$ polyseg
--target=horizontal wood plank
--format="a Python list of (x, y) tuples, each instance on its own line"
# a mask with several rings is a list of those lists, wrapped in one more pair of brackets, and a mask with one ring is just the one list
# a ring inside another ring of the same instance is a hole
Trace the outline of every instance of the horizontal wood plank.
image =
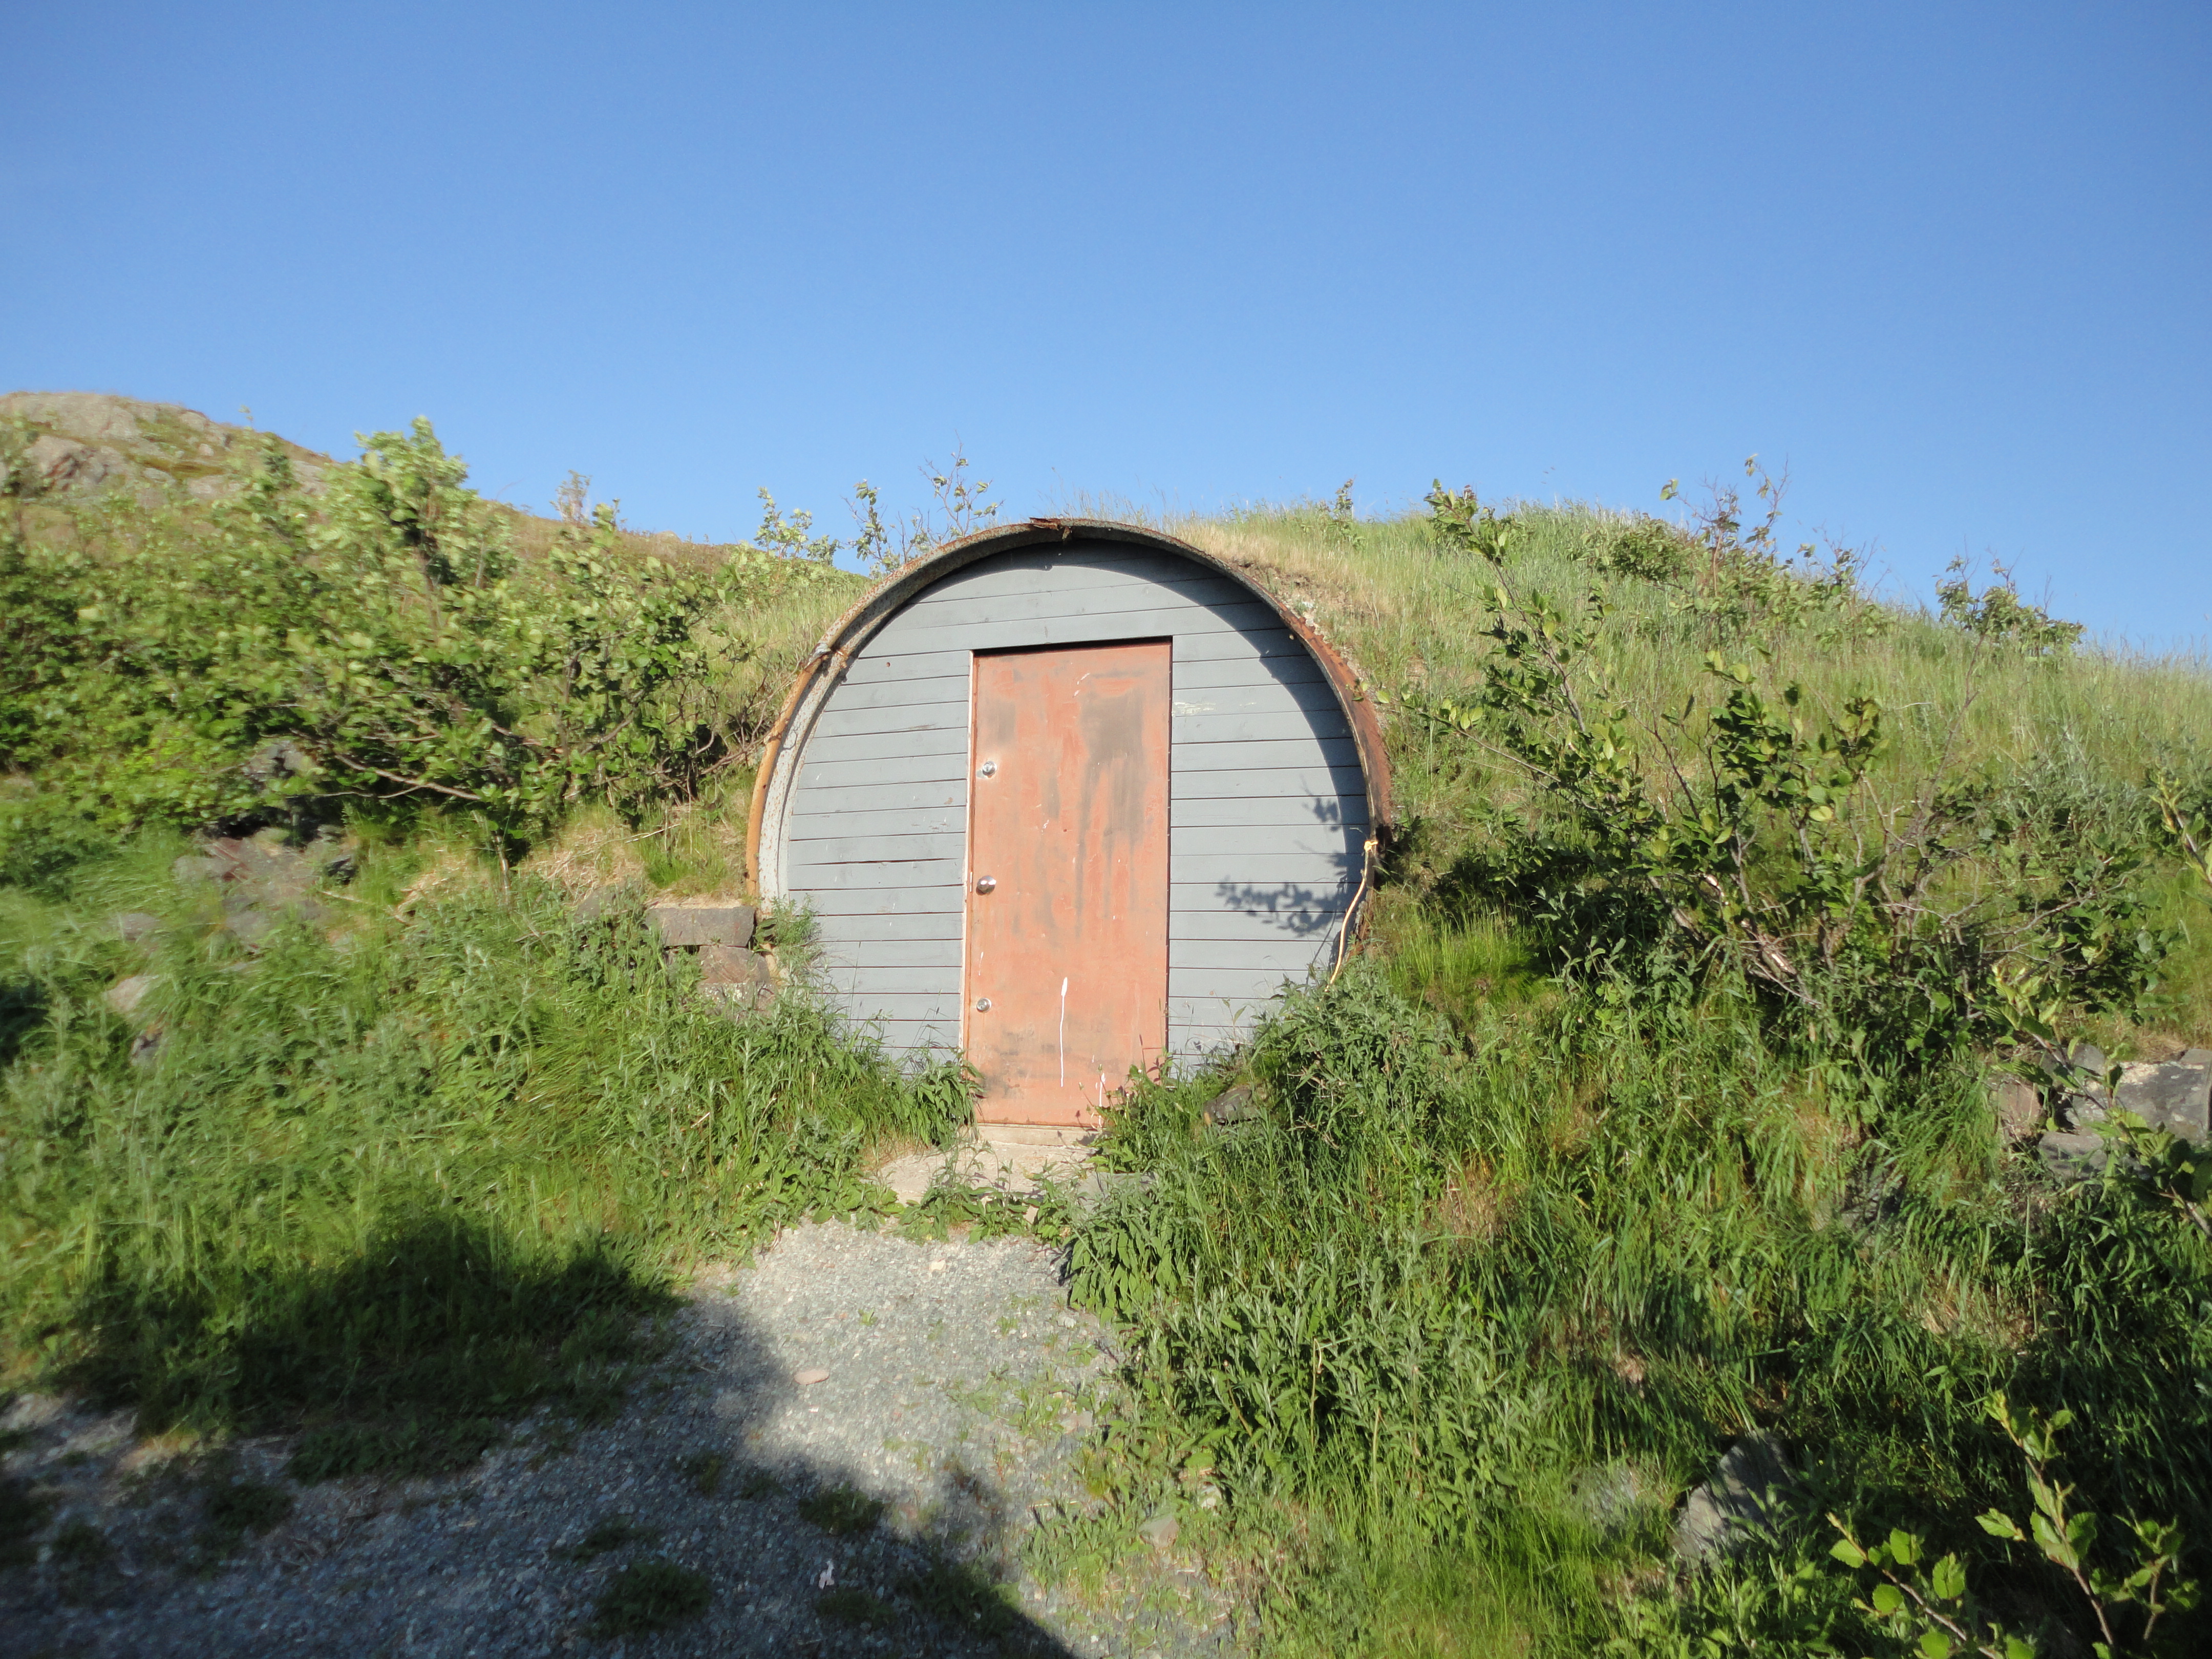
[(1281, 795), (1240, 796), (1210, 799), (1188, 799), (1170, 803), (1170, 824), (1176, 831), (1208, 826), (1280, 826), (1332, 830), (1339, 827), (1356, 842), (1364, 840), (1369, 816), (1364, 797), (1337, 797), (1326, 799)]
[(890, 915), (950, 915), (957, 919), (963, 913), (965, 886), (957, 884), (884, 889), (851, 889), (830, 887), (808, 887), (791, 883), (793, 899), (801, 901), (818, 916), (848, 916), (873, 914)]
[(799, 775), (799, 790), (848, 788), (864, 786), (929, 782), (965, 784), (967, 772), (964, 733), (958, 751), (939, 754), (860, 756), (823, 761), (804, 758)]
[(969, 704), (964, 700), (917, 702), (893, 705), (847, 708), (833, 705), (818, 717), (808, 738), (810, 756), (814, 744), (826, 738), (897, 735), (918, 732), (947, 730), (966, 732), (969, 721)]
[(966, 677), (971, 672), (971, 653), (964, 648), (937, 648), (926, 652), (899, 650), (879, 646), (880, 633), (849, 663), (842, 678), (842, 684), (858, 686), (900, 684), (949, 677)]
[(786, 840), (790, 842), (835, 839), (845, 836), (926, 835), (950, 833), (964, 836), (967, 815), (964, 804), (812, 811), (794, 815), (787, 822)]
[(1324, 717), (1341, 728), (1345, 721), (1333, 688), (1321, 679), (1284, 684), (1269, 678), (1255, 681), (1248, 678), (1236, 684), (1203, 686), (1178, 685), (1174, 691), (1173, 711), (1177, 719), (1208, 715), (1279, 714), (1297, 712)]
[(894, 783), (867, 780), (839, 785), (811, 785), (803, 782), (794, 790), (786, 833), (802, 818), (858, 811), (958, 811), (964, 815), (967, 800), (967, 779), (964, 768), (957, 777)]
[(1265, 1000), (1278, 995), (1286, 983), (1303, 983), (1307, 976), (1306, 963), (1296, 969), (1223, 967), (1206, 968), (1170, 967), (1169, 994), (1170, 1000)]
[(957, 1025), (945, 1023), (883, 1020), (871, 1024), (887, 1054), (918, 1060), (925, 1057), (938, 1060), (947, 1059), (957, 1048), (959, 1036)]
[(1170, 878), (1174, 884), (1224, 883), (1238, 889), (1285, 883), (1304, 884), (1318, 893), (1356, 883), (1361, 863), (1357, 851), (1339, 851), (1325, 854), (1293, 852), (1266, 854), (1185, 853), (1178, 848), (1170, 853)]
[[(1334, 709), (1309, 710), (1291, 709), (1267, 712), (1225, 712), (1177, 713), (1171, 720), (1171, 736), (1181, 764), (1184, 749), (1217, 750), (1223, 746), (1287, 741), (1310, 743), (1349, 742), (1351, 732), (1342, 719)], [(1356, 746), (1352, 751), (1354, 764), (1358, 762)]]
[[(1358, 861), (1364, 830), (1319, 823), (1308, 817), (1304, 823), (1215, 827), (1194, 824), (1178, 819), (1172, 823), (1170, 843), (1171, 858), (1244, 854), (1260, 858), (1300, 855), (1322, 859), (1349, 857)], [(1207, 878), (1191, 874), (1179, 878), (1194, 880)]]
[(909, 704), (957, 703), (965, 708), (971, 688), (971, 675), (963, 668), (960, 673), (920, 678), (903, 676), (891, 680), (856, 682), (842, 678), (832, 690), (823, 706), (825, 713), (899, 708)]
[(1178, 641), (1214, 636), (1242, 639), (1248, 629), (1264, 629), (1273, 613), (1257, 602), (1216, 606), (1152, 604), (1135, 608), (1000, 622), (987, 620), (918, 623), (903, 613), (885, 627), (878, 640), (884, 651), (940, 652), (962, 648), (975, 651), (1173, 637)]
[(1172, 688), (1176, 697), (1228, 689), (1272, 684), (1283, 687), (1319, 686), (1334, 702), (1334, 696), (1321, 664), (1286, 630), (1277, 629), (1272, 634), (1296, 649), (1213, 658), (1177, 652), (1172, 668)]
[(1323, 737), (1307, 732), (1291, 738), (1248, 741), (1195, 741), (1178, 734), (1173, 744), (1173, 770), (1181, 776), (1212, 771), (1259, 771), (1271, 769), (1304, 769), (1317, 767), (1358, 771), (1359, 758), (1356, 744), (1347, 736)]
[(825, 975), (832, 993), (856, 1005), (882, 995), (923, 994), (947, 1000), (948, 1006), (957, 1006), (962, 994), (962, 973), (958, 965), (930, 964), (908, 965), (871, 964), (863, 966), (839, 966), (828, 969)]
[(895, 946), (906, 942), (957, 943), (963, 939), (963, 915), (959, 910), (915, 914), (870, 912), (854, 915), (817, 915), (814, 919), (816, 946), (824, 953), (868, 952), (880, 946)]
[(1304, 644), (1284, 627), (1257, 625), (1239, 630), (1199, 633), (1195, 631), (1176, 635), (1174, 661), (1176, 684), (1182, 683), (1185, 665), (1228, 662), (1251, 663), (1280, 658), (1310, 662), (1313, 660)]
[(1181, 1027), (1226, 1027), (1248, 1029), (1261, 1016), (1277, 1005), (1273, 996), (1240, 999), (1178, 997), (1171, 994), (1167, 1006), (1170, 1031)]
[(1355, 883), (1348, 880), (1333, 890), (1324, 884), (1297, 882), (1254, 883), (1170, 882), (1170, 933), (1179, 928), (1185, 919), (1204, 913), (1234, 912), (1255, 918), (1267, 917), (1280, 921), (1339, 914), (1350, 902)]
[(1170, 777), (1170, 799), (1275, 796), (1301, 798), (1311, 800), (1365, 797), (1365, 778), (1358, 768), (1316, 766), (1264, 769), (1175, 769)]
[(1145, 606), (1182, 606), (1185, 604), (1253, 604), (1250, 588), (1188, 566), (1191, 574), (1166, 580), (1129, 571), (1066, 571), (1060, 580), (1043, 581), (1000, 575), (981, 581), (960, 581), (960, 576), (942, 581), (899, 614), (925, 626), (941, 626), (944, 615), (956, 612), (960, 622), (1019, 622), (1037, 617), (1075, 617), (1098, 611), (1135, 611)]
[(865, 1023), (873, 1020), (910, 1022), (939, 1025), (952, 1032), (959, 1027), (959, 997), (957, 993), (892, 993), (866, 990), (835, 997), (842, 1011), (848, 1018)]
[(1298, 980), (1317, 962), (1327, 967), (1334, 962), (1334, 943), (1333, 934), (1316, 939), (1279, 937), (1264, 940), (1240, 939), (1223, 940), (1171, 939), (1169, 946), (1170, 969), (1245, 969), (1277, 972)]
[(820, 940), (817, 947), (824, 963), (836, 972), (850, 973), (855, 970), (884, 968), (934, 968), (952, 969), (956, 991), (965, 951), (963, 941), (957, 928), (940, 937), (900, 939), (866, 938), (836, 941)]
[(1215, 940), (1263, 943), (1302, 940), (1334, 940), (1345, 913), (1342, 908), (1298, 913), (1270, 914), (1230, 910), (1188, 908), (1170, 913), (1170, 942), (1182, 940)]
[(956, 893), (962, 890), (963, 861), (958, 858), (859, 863), (822, 863), (794, 858), (787, 870), (792, 888), (818, 896), (832, 891), (883, 890), (950, 885)]
[(965, 855), (965, 830), (933, 833), (831, 836), (789, 841), (793, 870), (811, 869), (831, 864), (899, 862), (940, 860), (961, 860)]
[(964, 773), (969, 734), (964, 714), (959, 721), (939, 727), (889, 734), (811, 735), (805, 745), (804, 761), (808, 769), (849, 760), (873, 763), (882, 760), (929, 757), (950, 757), (956, 772)]

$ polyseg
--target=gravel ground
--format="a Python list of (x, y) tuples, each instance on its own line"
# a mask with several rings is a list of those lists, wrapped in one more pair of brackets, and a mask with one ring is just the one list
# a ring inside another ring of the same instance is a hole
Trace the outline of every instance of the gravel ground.
[[(1054, 1253), (1027, 1239), (924, 1244), (834, 1224), (793, 1230), (750, 1267), (700, 1285), (676, 1322), (676, 1340), (611, 1425), (572, 1433), (544, 1422), (465, 1474), (436, 1480), (335, 1482), (295, 1489), (291, 1513), (265, 1534), (221, 1529), (225, 1479), (282, 1483), (283, 1442), (242, 1443), (214, 1473), (135, 1438), (128, 1417), (92, 1417), (46, 1397), (17, 1400), (4, 1420), (9, 1502), (35, 1501), (46, 1515), (24, 1562), (0, 1565), (0, 1652), (9, 1656), (720, 1654), (1217, 1654), (1231, 1647), (1221, 1596), (1165, 1552), (1101, 1601), (1040, 1586), (1022, 1574), (1018, 1551), (1039, 1516), (1094, 1510), (1079, 1480), (1079, 1449), (1115, 1387), (1109, 1333), (1066, 1305)], [(601, 1595), (619, 1571), (656, 1558), (703, 1573), (710, 1596), (704, 1613), (652, 1634), (604, 1638), (591, 1629)], [(1004, 1583), (995, 1633), (962, 1618), (993, 1582)]]

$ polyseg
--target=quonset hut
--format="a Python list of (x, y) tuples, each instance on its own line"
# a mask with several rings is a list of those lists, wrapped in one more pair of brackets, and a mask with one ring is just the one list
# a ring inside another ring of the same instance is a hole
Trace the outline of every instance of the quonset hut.
[(1232, 1044), (1283, 985), (1334, 960), (1365, 892), (1375, 827), (1388, 822), (1388, 773), (1376, 718), (1342, 663), (1304, 618), (1234, 567), (1158, 532), (1105, 521), (1036, 520), (969, 537), (915, 562), (874, 590), (831, 629), (802, 669), (767, 744), (751, 805), (748, 849), (763, 897), (811, 908), (824, 981), (853, 1018), (876, 1025), (894, 1053), (963, 1048), (986, 1085), (978, 1115), (984, 1122), (1088, 1127), (1132, 1068)]

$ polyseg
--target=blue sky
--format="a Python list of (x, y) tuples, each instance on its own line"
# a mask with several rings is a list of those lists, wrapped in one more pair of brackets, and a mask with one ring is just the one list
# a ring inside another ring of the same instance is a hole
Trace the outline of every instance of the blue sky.
[(0, 383), (170, 399), (349, 454), (352, 434), (429, 415), (489, 492), (541, 506), (574, 466), (639, 526), (726, 540), (750, 532), (759, 484), (842, 532), (855, 478), (918, 505), (918, 463), (961, 443), (1018, 515), (1091, 494), (1199, 508), (1330, 492), (1348, 476), (1371, 511), (1414, 501), (1435, 475), (1492, 495), (1571, 496), (1657, 510), (1662, 483), (1732, 475), (1747, 453), (1791, 468), (1796, 527), (1871, 544), (1900, 590), (1919, 592), (1957, 554), (2014, 563), (2025, 586), (2107, 635), (2161, 647), (2212, 639), (2212, 8), (2195, 4), (1496, 7), (427, 5), (47, 6), (10, 16), (0, 89), (12, 203), (0, 222)]

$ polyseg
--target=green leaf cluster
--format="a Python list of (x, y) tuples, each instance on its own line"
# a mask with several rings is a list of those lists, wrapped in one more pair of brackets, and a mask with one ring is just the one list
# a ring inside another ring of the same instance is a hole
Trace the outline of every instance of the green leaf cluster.
[(737, 548), (713, 571), (687, 570), (626, 548), (612, 507), (569, 511), (544, 558), (517, 558), (507, 515), (465, 486), (465, 468), (420, 420), (407, 432), (369, 435), (359, 462), (337, 467), (319, 493), (301, 487), (279, 443), (266, 442), (228, 496), (201, 512), (112, 497), (70, 509), (64, 526), (34, 534), (25, 513), (37, 479), (10, 463), (15, 520), (0, 543), (0, 769), (31, 775), (81, 817), (119, 829), (151, 822), (195, 824), (281, 812), (302, 799), (440, 806), (466, 812), (507, 838), (526, 836), (577, 799), (599, 799), (629, 814), (692, 787), (728, 750), (711, 716), (713, 678), (744, 658), (748, 647), (711, 627), (718, 613), (827, 569), (819, 539), (769, 505), (763, 545)]

